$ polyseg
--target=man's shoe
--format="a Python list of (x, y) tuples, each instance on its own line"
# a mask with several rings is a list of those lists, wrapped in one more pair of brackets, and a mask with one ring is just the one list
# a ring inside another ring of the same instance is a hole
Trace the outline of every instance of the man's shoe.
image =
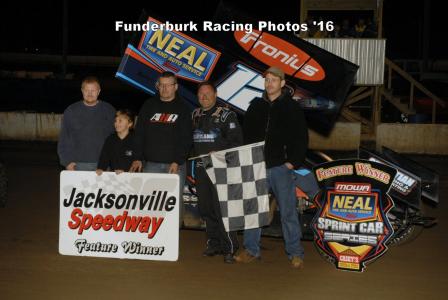
[(236, 262), (241, 263), (250, 263), (257, 260), (260, 260), (260, 256), (254, 256), (251, 254), (246, 250), (245, 250), (241, 252), (240, 253), (240, 254), (234, 257)]
[(231, 264), (235, 263), (235, 259), (232, 253), (226, 253), (228, 254), (224, 254), (224, 263)]
[(218, 249), (214, 248), (207, 247), (203, 253), (203, 256), (208, 257), (216, 256), (217, 255), (221, 255), (222, 253), (222, 251)]
[(304, 266), (304, 262), (300, 257), (294, 256), (291, 260), (291, 264), (293, 268), (302, 269)]

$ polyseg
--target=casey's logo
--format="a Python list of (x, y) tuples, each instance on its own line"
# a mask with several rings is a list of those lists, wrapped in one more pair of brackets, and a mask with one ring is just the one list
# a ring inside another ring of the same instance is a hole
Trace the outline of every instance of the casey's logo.
[(320, 65), (305, 52), (293, 45), (275, 36), (268, 33), (262, 33), (255, 29), (254, 31), (247, 33), (243, 31), (235, 31), (234, 36), (239, 45), (242, 47), (253, 56), (262, 62), (270, 66), (278, 66), (282, 68), (286, 74), (303, 80), (314, 81), (319, 81), (325, 79), (325, 71)]

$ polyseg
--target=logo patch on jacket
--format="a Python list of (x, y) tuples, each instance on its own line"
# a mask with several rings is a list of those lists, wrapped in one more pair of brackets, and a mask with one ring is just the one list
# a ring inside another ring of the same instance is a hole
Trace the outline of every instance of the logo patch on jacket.
[(151, 117), (150, 122), (153, 123), (175, 123), (178, 118), (178, 114), (160, 113), (156, 113)]
[(196, 143), (214, 143), (216, 139), (220, 136), (220, 129), (218, 128), (216, 128), (207, 133), (199, 129), (196, 129), (193, 133), (193, 141)]

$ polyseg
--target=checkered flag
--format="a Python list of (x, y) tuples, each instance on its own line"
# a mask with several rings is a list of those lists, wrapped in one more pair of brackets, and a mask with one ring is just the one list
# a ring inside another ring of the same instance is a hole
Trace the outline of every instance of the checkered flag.
[(260, 142), (226, 150), (215, 152), (208, 156), (202, 158), (206, 170), (209, 177), (216, 187), (219, 199), (221, 212), (226, 231), (232, 231), (256, 228), (268, 225), (269, 217), (269, 201), (263, 147), (264, 149), (264, 142)]

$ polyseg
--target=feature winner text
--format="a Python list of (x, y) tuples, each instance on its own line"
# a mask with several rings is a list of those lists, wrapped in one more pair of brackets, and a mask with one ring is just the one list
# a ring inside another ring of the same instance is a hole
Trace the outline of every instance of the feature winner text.
[[(106, 252), (117, 253), (118, 249), (118, 245), (113, 243), (102, 243), (100, 242), (88, 243), (86, 239), (77, 239), (75, 242), (75, 246), (80, 254), (84, 252)], [(125, 241), (121, 243), (121, 245), (125, 254), (155, 255), (162, 255), (165, 250), (165, 247), (142, 246), (140, 242)]]
[(357, 244), (362, 244), (377, 245), (378, 236), (384, 234), (384, 222), (372, 222), (350, 223), (327, 218), (320, 217), (318, 220), (317, 228), (324, 231), (324, 240), (328, 242), (345, 242)]
[[(103, 193), (101, 188), (97, 193), (89, 193), (77, 192), (76, 188), (73, 188), (70, 197), (63, 201), (64, 207), (75, 207), (71, 213), (71, 219), (68, 223), (68, 227), (73, 230), (77, 229), (80, 236), (86, 230), (102, 231), (131, 232), (136, 232), (145, 233), (149, 239), (153, 238), (156, 234), (164, 221), (164, 217), (160, 217), (148, 215), (130, 216), (128, 210), (166, 212), (174, 210), (177, 200), (175, 196), (167, 197), (168, 191), (154, 191), (148, 195), (138, 195), (112, 194)], [(80, 208), (110, 209), (123, 211), (117, 215), (108, 214), (106, 215), (100, 214), (93, 215), (85, 212)]]

